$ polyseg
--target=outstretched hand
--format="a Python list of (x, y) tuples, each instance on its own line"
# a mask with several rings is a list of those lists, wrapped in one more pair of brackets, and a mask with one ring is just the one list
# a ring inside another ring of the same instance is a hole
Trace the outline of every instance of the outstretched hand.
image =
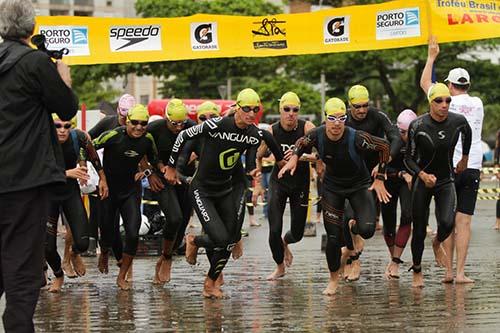
[(374, 190), (376, 192), (378, 200), (383, 203), (387, 203), (390, 201), (391, 195), (386, 189), (383, 181), (378, 179), (375, 179), (375, 180), (371, 186), (368, 190), (370, 191)]

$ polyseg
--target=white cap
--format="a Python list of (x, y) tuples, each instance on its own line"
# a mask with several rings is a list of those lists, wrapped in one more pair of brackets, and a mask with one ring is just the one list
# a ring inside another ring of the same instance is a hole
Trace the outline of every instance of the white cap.
[(460, 68), (455, 68), (449, 71), (448, 77), (444, 80), (455, 84), (462, 85), (466, 85), (470, 84), (470, 78), (469, 74), (466, 69)]

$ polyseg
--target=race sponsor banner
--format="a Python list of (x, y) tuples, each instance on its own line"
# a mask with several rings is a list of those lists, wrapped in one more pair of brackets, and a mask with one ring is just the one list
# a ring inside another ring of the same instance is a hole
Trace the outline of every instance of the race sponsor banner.
[(68, 48), (70, 52), (64, 59), (68, 64), (86, 64), (163, 61), (225, 57), (261, 57), (285, 55), (313, 54), (397, 48), (426, 44), (430, 34), (437, 35), (439, 42), (461, 41), (500, 37), (500, 5), (498, 1), (476, 0), (407, 0), (387, 2), (380, 4), (336, 8), (309, 13), (272, 15), (255, 17), (198, 14), (191, 17), (130, 19), (117, 18), (73, 17), (37, 17), (37, 31), (47, 36), (48, 49)]

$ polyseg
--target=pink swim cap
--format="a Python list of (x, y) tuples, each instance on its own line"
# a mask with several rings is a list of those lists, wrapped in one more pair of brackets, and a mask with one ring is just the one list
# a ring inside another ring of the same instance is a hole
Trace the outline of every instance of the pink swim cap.
[(404, 109), (399, 115), (397, 119), (397, 124), (398, 128), (404, 130), (408, 130), (408, 128), (410, 124), (413, 120), (417, 118), (417, 116), (413, 111), (409, 109)]
[(126, 116), (127, 115), (129, 110), (136, 104), (136, 100), (135, 99), (132, 95), (128, 94), (125, 94), (120, 97), (118, 104), (118, 111), (122, 116)]

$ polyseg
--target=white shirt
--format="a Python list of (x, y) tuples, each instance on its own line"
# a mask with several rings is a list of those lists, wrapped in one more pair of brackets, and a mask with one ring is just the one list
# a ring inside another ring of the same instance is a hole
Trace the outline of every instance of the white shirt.
[[(468, 162), (468, 168), (475, 169), (481, 169), (483, 156), (481, 141), (481, 135), (484, 113), (483, 104), (480, 98), (476, 97), (472, 97), (467, 94), (462, 94), (460, 95), (452, 96), (452, 100), (448, 111), (463, 115), (467, 120), (472, 130), (472, 142)], [(461, 138), (460, 136), (455, 147), (453, 162), (455, 168), (462, 156), (462, 145)]]

